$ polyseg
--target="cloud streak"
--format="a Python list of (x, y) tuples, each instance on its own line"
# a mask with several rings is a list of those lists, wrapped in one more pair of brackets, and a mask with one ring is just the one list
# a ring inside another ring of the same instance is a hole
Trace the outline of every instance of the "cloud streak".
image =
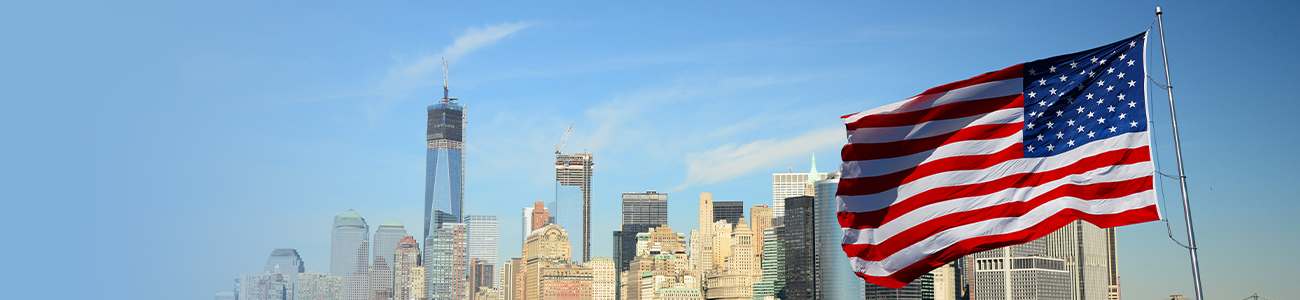
[(831, 127), (808, 132), (797, 137), (781, 141), (772, 139), (756, 141), (740, 146), (731, 143), (706, 151), (687, 154), (686, 161), (688, 168), (685, 182), (672, 190), (681, 190), (691, 186), (705, 185), (733, 179), (757, 170), (769, 168), (778, 163), (789, 159), (808, 155), (816, 150), (846, 143), (844, 129), (839, 127)]

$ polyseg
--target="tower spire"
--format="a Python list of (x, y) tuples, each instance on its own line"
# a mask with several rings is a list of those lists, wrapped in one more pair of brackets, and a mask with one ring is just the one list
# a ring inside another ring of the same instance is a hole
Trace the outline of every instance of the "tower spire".
[(815, 152), (812, 156), (811, 166), (808, 178), (805, 184), (815, 184), (816, 181), (821, 179), (817, 171), (815, 161)]

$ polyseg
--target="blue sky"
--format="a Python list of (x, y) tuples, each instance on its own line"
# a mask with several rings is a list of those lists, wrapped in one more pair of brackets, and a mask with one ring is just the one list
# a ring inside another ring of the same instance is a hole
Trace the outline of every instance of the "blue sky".
[[(309, 269), (328, 272), (329, 227), (335, 215), (354, 208), (373, 225), (395, 218), (419, 233), (423, 190), (425, 107), (441, 95), (440, 57), (451, 61), (451, 93), (468, 105), (466, 212), (502, 216), (502, 257), (518, 252), (520, 208), (554, 198), (552, 152), (570, 122), (575, 125), (565, 149), (595, 153), (592, 244), (595, 256), (609, 256), (609, 233), (617, 224), (619, 193), (653, 190), (670, 193), (670, 225), (683, 232), (695, 227), (697, 194), (711, 191), (717, 199), (770, 205), (770, 172), (806, 171), (815, 152), (821, 172), (837, 169), (844, 128), (837, 117), (904, 99), (928, 88), (1027, 61), (1097, 47), (1148, 29), (1155, 5), (1163, 6), (1206, 292), (1210, 298), (1237, 299), (1255, 293), (1276, 299), (1297, 294), (1297, 260), (1284, 258), (1300, 246), (1293, 232), (1300, 209), (1294, 195), (1297, 97), (1283, 89), (1298, 81), (1297, 5), (1291, 2), (1107, 1), (1094, 2), (762, 3), (743, 2), (615, 4), (451, 3), (428, 1), (262, 3), (241, 1), (194, 3), (119, 1), (15, 3), (0, 4), (0, 97), (4, 104), (0, 192), (14, 233), (4, 250), (13, 277), (2, 281), (4, 289), (56, 298), (161, 299), (209, 299), (217, 291), (228, 290), (237, 274), (258, 272), (273, 248), (298, 248)], [(1169, 242), (1162, 222), (1123, 227), (1119, 232), (1120, 268), (1124, 299), (1154, 299), (1171, 294), (1191, 294), (1186, 251)], [(1175, 173), (1165, 94), (1152, 87), (1155, 127), (1164, 172)], [(1182, 222), (1175, 181), (1165, 181), (1163, 200), (1177, 234)], [(1162, 79), (1154, 35), (1149, 52), (1151, 75)]]

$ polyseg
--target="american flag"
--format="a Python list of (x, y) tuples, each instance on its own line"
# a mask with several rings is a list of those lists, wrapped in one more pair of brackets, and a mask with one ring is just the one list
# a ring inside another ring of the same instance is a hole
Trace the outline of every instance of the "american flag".
[(856, 274), (877, 285), (898, 289), (936, 267), (976, 252), (1028, 242), (1044, 236), (1079, 218), (1104, 228), (1158, 220), (1147, 120), (1144, 58), (1146, 32), (1096, 49), (1025, 63), (934, 88), (910, 99), (843, 117), (849, 142), (842, 150), (841, 180), (837, 189), (838, 218), (843, 231), (842, 245)]

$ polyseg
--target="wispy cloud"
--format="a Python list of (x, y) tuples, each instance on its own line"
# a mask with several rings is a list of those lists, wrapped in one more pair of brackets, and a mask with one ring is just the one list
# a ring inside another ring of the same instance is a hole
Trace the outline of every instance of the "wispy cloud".
[(400, 62), (391, 69), (372, 94), (378, 95), (381, 99), (366, 107), (366, 115), (372, 119), (385, 112), (417, 89), (427, 86), (436, 84), (442, 65), (442, 59), (446, 59), (449, 64), (453, 64), (474, 51), (493, 44), (502, 39), (523, 29), (530, 27), (532, 23), (505, 23), (478, 28), (470, 28), (450, 45), (444, 48), (442, 52), (437, 54), (420, 56), (413, 60)]
[(730, 143), (707, 151), (687, 154), (686, 161), (688, 166), (686, 181), (672, 190), (681, 190), (691, 186), (704, 185), (720, 182), (736, 178), (759, 169), (767, 169), (779, 162), (796, 157), (807, 156), (815, 150), (845, 143), (845, 131), (839, 127), (831, 127), (808, 132), (797, 137), (781, 141), (772, 139), (760, 140), (739, 146)]

